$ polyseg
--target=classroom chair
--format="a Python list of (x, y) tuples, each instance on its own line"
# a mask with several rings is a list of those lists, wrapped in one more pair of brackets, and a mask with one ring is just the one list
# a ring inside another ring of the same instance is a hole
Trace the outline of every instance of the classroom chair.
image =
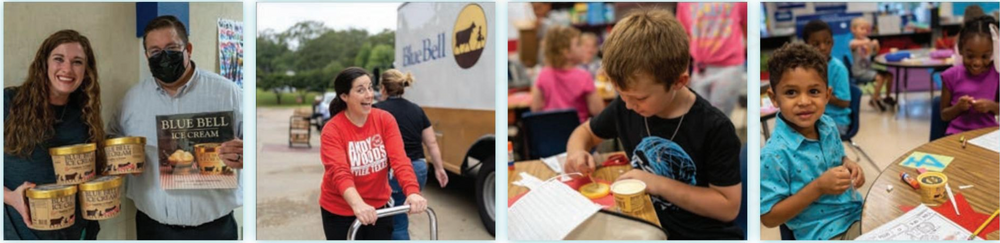
[(931, 122), (930, 137), (929, 141), (933, 141), (940, 138), (945, 136), (946, 130), (949, 124), (949, 121), (944, 121), (941, 117), (941, 109), (940, 105), (941, 101), (941, 96), (936, 96), (932, 99), (931, 106), (932, 110), (931, 117)]
[(571, 134), (576, 127), (580, 125), (579, 118), (575, 109), (563, 109), (538, 112), (527, 112), (523, 114), (522, 118), (528, 151), (526, 156), (529, 160), (533, 160), (559, 154), (566, 151), (566, 144)]
[(734, 221), (736, 225), (743, 229), (744, 233), (744, 238), (747, 238), (747, 187), (748, 183), (747, 168), (747, 151), (748, 147), (745, 143), (742, 149), (741, 148), (740, 157), (741, 174), (742, 182), (742, 196), (741, 207), (738, 215)]
[(862, 85), (860, 84), (859, 84), (857, 79), (853, 77), (853, 72), (851, 69), (852, 61), (849, 56), (845, 55), (843, 56), (842, 57), (842, 61), (844, 65), (845, 65), (848, 72), (849, 84), (854, 85)]
[[(833, 37), (833, 46), (831, 46), (831, 57), (842, 57), (853, 58), (853, 54), (849, 46), (850, 41), (853, 40), (853, 34), (848, 32), (841, 34), (835, 34)], [(844, 64), (848, 64), (846, 61)]]
[(796, 240), (793, 233), (785, 224), (781, 224), (779, 227), (781, 238), (781, 240)]
[(842, 61), (846, 68), (848, 72), (848, 76), (849, 84), (856, 85), (860, 88), (864, 88), (861, 90), (869, 90), (872, 94), (874, 91), (874, 80), (861, 81), (857, 79), (853, 76), (853, 72), (851, 68), (852, 62), (851, 56), (847, 55), (842, 57)]
[[(853, 141), (853, 137), (858, 134), (860, 119), (860, 106), (862, 93), (861, 89), (854, 85), (851, 85), (851, 98), (850, 102), (851, 114), (850, 113), (851, 123), (847, 132), (841, 135), (841, 140), (848, 143), (850, 148), (854, 151), (856, 155), (860, 154), (875, 168), (881, 173), (882, 170), (867, 154), (864, 150)], [(861, 156), (857, 156), (855, 161), (859, 161)]]

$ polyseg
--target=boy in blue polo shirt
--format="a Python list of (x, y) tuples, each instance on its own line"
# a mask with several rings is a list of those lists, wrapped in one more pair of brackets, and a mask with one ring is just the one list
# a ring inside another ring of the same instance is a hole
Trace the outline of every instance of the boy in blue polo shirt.
[(832, 118), (841, 134), (845, 134), (849, 128), (851, 120), (850, 119), (851, 110), (850, 106), (851, 94), (847, 68), (841, 61), (836, 58), (832, 58), (831, 54), (834, 43), (832, 31), (828, 25), (821, 20), (812, 20), (805, 25), (803, 29), (803, 37), (806, 43), (816, 48), (825, 56), (828, 61), (827, 81), (832, 89), (832, 95), (827, 105), (824, 114)]
[(776, 227), (785, 223), (798, 240), (851, 240), (860, 235), (860, 218), (863, 200), (856, 189), (864, 184), (864, 173), (859, 165), (845, 157), (839, 134), (833, 119), (824, 115), (824, 109), (831, 95), (831, 90), (826, 81), (827, 73), (827, 58), (815, 48), (801, 43), (790, 43), (775, 51), (768, 63), (771, 74), (771, 89), (767, 94), (780, 109), (773, 134), (761, 151), (761, 222), (768, 227)]

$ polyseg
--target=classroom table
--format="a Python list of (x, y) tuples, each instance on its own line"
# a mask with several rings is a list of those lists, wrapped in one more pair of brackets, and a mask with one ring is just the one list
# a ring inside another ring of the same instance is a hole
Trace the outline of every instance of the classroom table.
[[(989, 215), (1000, 206), (1000, 167), (998, 161), (998, 153), (968, 143), (964, 150), (959, 140), (962, 135), (968, 140), (997, 130), (997, 127), (974, 130), (949, 136), (929, 142), (901, 155), (875, 179), (865, 199), (861, 222), (862, 232), (866, 233), (904, 214), (899, 206), (903, 205), (916, 206), (920, 204), (920, 195), (918, 190), (914, 190), (900, 179), (900, 173), (904, 171), (915, 177), (917, 174), (914, 169), (898, 165), (914, 151), (944, 155), (954, 157), (954, 159), (943, 172), (948, 178), (948, 182), (954, 193), (961, 193), (976, 212)], [(995, 240), (1000, 239), (1000, 230), (987, 235), (988, 240)], [(959, 190), (959, 185), (974, 185), (971, 189)], [(894, 188), (890, 193), (886, 189), (890, 184)], [(950, 207), (950, 202), (942, 205)]]
[(512, 109), (529, 108), (531, 102), (530, 91), (519, 91), (508, 94), (508, 109)]
[[(525, 172), (542, 180), (546, 180), (556, 176), (556, 173), (552, 170), (540, 160), (533, 160), (529, 161), (520, 161), (515, 163), (515, 169), (512, 171), (508, 171), (508, 198), (514, 198), (523, 193), (527, 192), (528, 188), (512, 184), (515, 181), (521, 180), (520, 172)], [(651, 201), (647, 201), (644, 208), (636, 217), (662, 227), (660, 223)], [(592, 175), (596, 178), (610, 181), (614, 181), (622, 172), (599, 169)], [(594, 160), (599, 163), (604, 161), (608, 157), (615, 154), (625, 154), (622, 152), (603, 154)]]
[(516, 91), (508, 94), (508, 125), (511, 126), (516, 125), (517, 122), (520, 115), (529, 110), (531, 101), (530, 93), (527, 91)]
[[(890, 62), (886, 61), (885, 57), (888, 53), (878, 55), (874, 60), (875, 63), (883, 65), (889, 68), (894, 68), (896, 74), (894, 77), (895, 96), (897, 101), (903, 101), (899, 98), (901, 89), (900, 82), (901, 78), (900, 75), (902, 70), (904, 88), (908, 85), (909, 81), (908, 76), (908, 69), (925, 69), (930, 68), (936, 71), (942, 71), (952, 66), (953, 62), (948, 59), (936, 59), (930, 58), (930, 53), (936, 49), (930, 48), (904, 50), (911, 53), (911, 57), (905, 61)], [(934, 86), (933, 75), (929, 78), (930, 86), (929, 93), (932, 100), (934, 96)]]
[(928, 43), (928, 42), (932, 36), (932, 32), (928, 30), (915, 30), (910, 29), (902, 31), (895, 33), (873, 33), (869, 36), (871, 39), (875, 39), (879, 40), (884, 43), (883, 39), (892, 38), (907, 38), (912, 39), (919, 44)]

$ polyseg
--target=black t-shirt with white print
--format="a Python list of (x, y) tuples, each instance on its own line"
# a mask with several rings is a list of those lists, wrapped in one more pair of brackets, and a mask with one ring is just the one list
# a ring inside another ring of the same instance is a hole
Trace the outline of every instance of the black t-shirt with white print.
[[(654, 174), (674, 179), (681, 182), (701, 187), (712, 185), (723, 187), (735, 185), (741, 182), (739, 155), (741, 143), (729, 118), (699, 95), (690, 110), (682, 118), (664, 119), (654, 116), (645, 119), (639, 114), (627, 109), (620, 97), (611, 102), (609, 106), (597, 116), (590, 120), (590, 127), (596, 136), (606, 139), (618, 138), (623, 146), (627, 155), (632, 161), (632, 166)], [(659, 219), (664, 229), (672, 240), (697, 239), (744, 239), (744, 231), (731, 222), (724, 222), (692, 213), (656, 196), (651, 196)]]

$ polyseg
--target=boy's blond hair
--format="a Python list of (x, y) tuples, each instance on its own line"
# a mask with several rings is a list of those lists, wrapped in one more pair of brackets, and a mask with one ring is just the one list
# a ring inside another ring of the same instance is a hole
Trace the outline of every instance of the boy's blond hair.
[(546, 31), (543, 42), (545, 62), (548, 65), (555, 68), (560, 68), (566, 65), (569, 61), (562, 51), (569, 51), (572, 44), (572, 39), (580, 36), (580, 31), (570, 26), (552, 26)]
[(617, 23), (603, 45), (603, 64), (606, 74), (620, 89), (627, 90), (630, 83), (640, 74), (652, 75), (656, 82), (664, 84), (668, 90), (676, 79), (686, 72), (689, 66), (691, 57), (689, 51), (688, 35), (683, 26), (670, 12), (660, 9), (640, 10), (627, 16)]
[(866, 19), (867, 18), (862, 17), (858, 17), (851, 20), (851, 28), (852, 30), (857, 27), (863, 24), (870, 26), (871, 26), (871, 22)]

